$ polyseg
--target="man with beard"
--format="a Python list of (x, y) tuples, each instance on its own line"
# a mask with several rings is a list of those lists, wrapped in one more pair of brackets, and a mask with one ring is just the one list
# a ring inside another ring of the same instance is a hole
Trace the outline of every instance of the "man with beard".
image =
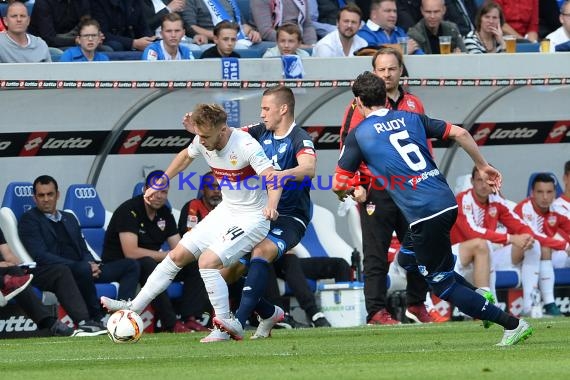
[(354, 52), (369, 45), (364, 39), (356, 34), (360, 27), (362, 17), (362, 13), (359, 7), (353, 3), (349, 3), (339, 11), (337, 18), (337, 30), (330, 33), (324, 37), (313, 47), (313, 57), (337, 57), (352, 56)]

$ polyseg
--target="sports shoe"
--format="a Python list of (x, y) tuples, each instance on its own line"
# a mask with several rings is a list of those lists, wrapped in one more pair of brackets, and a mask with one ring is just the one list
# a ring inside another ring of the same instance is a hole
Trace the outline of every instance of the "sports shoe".
[(260, 339), (267, 338), (271, 336), (271, 331), (276, 324), (284, 319), (285, 313), (279, 306), (275, 306), (275, 310), (272, 316), (266, 319), (262, 319), (262, 318), (258, 316), (259, 324), (256, 331), (249, 339)]
[(224, 331), (230, 335), (232, 339), (237, 340), (242, 340), (244, 335), (244, 330), (240, 322), (232, 316), (229, 318), (218, 318), (217, 316), (213, 318), (213, 324), (221, 330)]
[[(489, 304), (493, 304), (497, 303), (493, 295), (490, 291), (483, 289), (480, 288), (476, 289), (476, 292), (481, 295), (487, 300)], [(489, 327), (493, 325), (493, 321), (483, 320), (482, 323), (483, 323), (483, 327), (486, 329), (491, 328)]]
[(75, 335), (79, 337), (94, 336), (103, 335), (107, 333), (106, 327), (100, 322), (95, 321), (91, 320), (83, 321), (78, 323), (78, 330)]
[(550, 316), (562, 316), (562, 312), (561, 314), (559, 307), (556, 305), (557, 304), (553, 302), (545, 305), (544, 306), (544, 314)]
[(191, 333), (195, 331), (190, 329), (182, 322), (183, 321), (178, 320), (175, 323), (175, 325), (169, 331), (173, 333)]
[(391, 314), (386, 310), (388, 309), (383, 308), (374, 314), (372, 318), (366, 323), (369, 325), (395, 325), (400, 324), (400, 322), (392, 318)]
[(104, 309), (111, 313), (120, 310), (131, 310), (132, 304), (130, 300), (127, 301), (123, 300), (116, 300), (104, 296), (100, 297), (100, 302)]
[(408, 306), (405, 312), (405, 316), (415, 323), (430, 323), (434, 322), (432, 318), (428, 312), (424, 304), (412, 305)]
[(208, 343), (225, 341), (229, 341), (231, 338), (229, 334), (220, 330), (216, 327), (214, 327), (214, 328), (210, 333), (210, 334), (200, 340), (201, 343)]
[(521, 319), (520, 318), (518, 326), (512, 330), (504, 330), (504, 334), (502, 340), (495, 346), (511, 346), (525, 340), (531, 336), (534, 330), (525, 320)]
[(50, 327), (50, 331), (53, 336), (63, 336), (67, 337), (74, 336), (80, 330), (75, 330), (71, 328), (70, 328), (62, 322), (58, 320), (56, 320), (56, 322)]
[(195, 317), (191, 316), (184, 323), (185, 327), (193, 331), (204, 332), (210, 331), (210, 330), (199, 322)]
[(331, 327), (330, 323), (322, 312), (318, 312), (312, 316), (312, 326), (317, 328), (320, 327)]
[(442, 323), (446, 322), (450, 320), (450, 317), (446, 315), (443, 315), (434, 308), (431, 308), (428, 312), (433, 322), (438, 323)]
[(290, 329), (309, 328), (310, 326), (306, 324), (299, 322), (293, 318), (290, 314), (286, 313), (285, 312), (283, 319), (275, 324), (274, 328), (279, 329)]
[(0, 306), (3, 306), (9, 301), (19, 294), (29, 285), (33, 278), (33, 275), (29, 274), (19, 275), (9, 275), (7, 274), (3, 276), (4, 278), (4, 283), (0, 290), (2, 297), (1, 304)]

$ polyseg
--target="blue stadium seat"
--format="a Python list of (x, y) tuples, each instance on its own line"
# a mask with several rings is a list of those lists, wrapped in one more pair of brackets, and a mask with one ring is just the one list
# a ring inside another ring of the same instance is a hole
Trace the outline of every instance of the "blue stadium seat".
[(514, 270), (505, 270), (503, 271), (496, 271), (496, 282), (495, 286), (497, 289), (504, 288), (515, 288), (520, 286), (520, 277), (518, 272)]
[(554, 269), (555, 277), (555, 285), (558, 286), (569, 286), (570, 284), (570, 268), (557, 268), (559, 269)]
[(532, 187), (532, 183), (535, 177), (540, 173), (545, 173), (549, 175), (554, 179), (555, 183), (556, 198), (557, 197), (559, 197), (563, 192), (563, 190), (561, 186), (559, 181), (554, 173), (548, 172), (532, 172), (530, 176), (528, 181), (527, 192), (527, 196), (530, 196), (531, 194)]
[(99, 260), (102, 254), (105, 231), (103, 227), (105, 223), (105, 209), (95, 188), (89, 184), (75, 184), (70, 186), (67, 190), (64, 203), (64, 210), (71, 212), (75, 215), (80, 225), (86, 241), (98, 257), (93, 256)]

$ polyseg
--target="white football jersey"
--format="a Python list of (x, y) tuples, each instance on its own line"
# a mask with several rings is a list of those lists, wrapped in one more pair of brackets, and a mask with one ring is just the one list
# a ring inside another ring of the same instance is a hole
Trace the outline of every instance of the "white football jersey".
[(570, 219), (570, 199), (563, 195), (559, 197), (553, 202), (552, 207), (556, 212), (565, 216)]
[(272, 163), (266, 156), (260, 144), (245, 131), (233, 129), (227, 144), (222, 150), (209, 151), (201, 144), (199, 136), (195, 137), (193, 141), (187, 149), (189, 157), (194, 158), (203, 155), (220, 185), (223, 201), (219, 206), (238, 212), (256, 212), (261, 210), (267, 205), (267, 192), (264, 184), (258, 175), (268, 168), (272, 168)]

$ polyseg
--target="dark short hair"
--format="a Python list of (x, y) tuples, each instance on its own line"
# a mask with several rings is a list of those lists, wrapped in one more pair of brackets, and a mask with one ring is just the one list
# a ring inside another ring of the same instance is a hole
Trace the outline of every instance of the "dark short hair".
[(398, 65), (401, 69), (403, 66), (403, 56), (400, 50), (396, 48), (389, 46), (384, 46), (377, 50), (374, 54), (372, 58), (372, 66), (374, 70), (375, 68), (375, 62), (378, 56), (381, 55), (394, 55), (398, 61)]
[(263, 96), (274, 95), (277, 99), (280, 104), (287, 104), (288, 108), (288, 113), (294, 115), (295, 103), (295, 98), (292, 90), (288, 87), (284, 85), (280, 85), (268, 88), (263, 92)]
[(58, 184), (56, 180), (51, 176), (47, 175), (41, 175), (35, 179), (33, 183), (33, 187), (34, 195), (36, 194), (36, 186), (37, 184), (46, 185), (53, 183), (55, 187), (56, 193), (58, 190)]
[(556, 180), (550, 173), (546, 173), (542, 172), (544, 173), (538, 173), (533, 179), (531, 185), (531, 187), (534, 191), (535, 185), (535, 184), (539, 182), (546, 183), (552, 183), (556, 188)]
[(219, 36), (221, 30), (226, 29), (231, 29), (236, 31), (236, 33), (240, 33), (240, 25), (235, 22), (226, 20), (224, 20), (215, 25), (215, 26), (213, 30), (213, 34), (217, 37)]
[(570, 161), (567, 161), (564, 166), (564, 174), (570, 174)]
[(154, 186), (156, 184), (156, 180), (164, 176), (165, 172), (162, 170), (154, 170), (148, 174), (145, 180), (145, 188), (149, 188)]
[(354, 13), (358, 14), (361, 21), (363, 17), (362, 11), (359, 6), (354, 3), (348, 3), (338, 11), (337, 17), (337, 21), (340, 21), (340, 16), (343, 11)]
[(500, 25), (502, 26), (505, 22), (504, 14), (502, 10), (501, 6), (493, 1), (485, 1), (485, 2), (478, 11), (475, 18), (475, 25), (476, 31), (480, 31), (481, 25), (481, 21), (482, 17), (494, 9), (496, 9), (499, 11)]
[(100, 32), (101, 28), (100, 23), (95, 19), (89, 16), (82, 16), (80, 20), (78, 27), (79, 34), (81, 34), (81, 31), (86, 27), (91, 26), (95, 26)]
[(384, 81), (369, 71), (365, 71), (357, 77), (352, 87), (352, 91), (355, 97), (359, 97), (362, 103), (365, 107), (384, 106), (386, 102), (386, 87)]
[(179, 13), (173, 12), (171, 13), (169, 13), (164, 16), (161, 21), (161, 26), (164, 26), (165, 21), (172, 22), (180, 21), (182, 24), (183, 30), (184, 28), (184, 22), (182, 18)]
[(298, 41), (302, 43), (302, 32), (300, 28), (296, 23), (291, 22), (287, 22), (277, 27), (276, 32), (276, 39), (280, 38), (279, 37), (279, 32), (284, 32), (291, 35), (297, 35)]

